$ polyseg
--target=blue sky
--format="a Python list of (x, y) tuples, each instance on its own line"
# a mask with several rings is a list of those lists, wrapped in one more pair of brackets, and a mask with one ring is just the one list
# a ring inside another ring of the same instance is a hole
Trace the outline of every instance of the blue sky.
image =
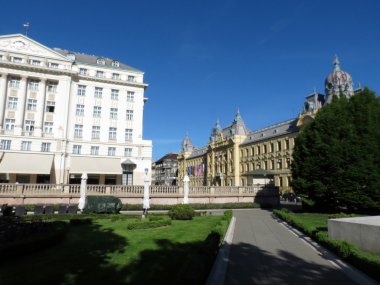
[(0, 0), (1, 13), (0, 22), (0, 34), (23, 33), (22, 23), (30, 21), (29, 36), (45, 45), (118, 59), (145, 72), (145, 81), (150, 85), (145, 94), (149, 98), (144, 115), (144, 138), (153, 140), (153, 159), (157, 159), (166, 153), (179, 150), (182, 139), (188, 133), (196, 146), (206, 146), (212, 128), (218, 118), (223, 128), (231, 123), (238, 107), (248, 128), (255, 130), (296, 116), (302, 107), (304, 99), (315, 88), (324, 94), (324, 79), (331, 70), (334, 54), (338, 54), (341, 62), (341, 68), (351, 74), (356, 85), (360, 82), (379, 93), (380, 39), (380, 1), (373, 0), (160, 0), (90, 1), (86, 0), (48, 1), (18, 1)]

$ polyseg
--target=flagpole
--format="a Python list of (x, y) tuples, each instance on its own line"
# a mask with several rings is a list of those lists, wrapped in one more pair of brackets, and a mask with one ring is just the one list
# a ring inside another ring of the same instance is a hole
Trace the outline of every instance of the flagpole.
[(23, 24), (23, 26), (25, 29), (25, 35), (28, 36), (28, 30), (30, 25), (29, 22), (27, 22)]

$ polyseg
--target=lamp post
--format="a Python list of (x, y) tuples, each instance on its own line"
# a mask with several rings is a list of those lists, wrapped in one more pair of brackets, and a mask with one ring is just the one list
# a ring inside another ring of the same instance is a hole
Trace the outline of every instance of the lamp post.
[(149, 207), (150, 209), (149, 200), (149, 187), (148, 168), (145, 168), (144, 186), (144, 190), (143, 207), (143, 216), (142, 216), (144, 219), (148, 212)]

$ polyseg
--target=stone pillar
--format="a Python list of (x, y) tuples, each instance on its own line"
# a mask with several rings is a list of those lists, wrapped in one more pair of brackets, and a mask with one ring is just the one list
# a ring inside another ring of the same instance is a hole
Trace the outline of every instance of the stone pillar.
[(87, 187), (87, 177), (88, 179), (87, 173), (84, 172), (81, 177), (80, 195), (79, 203), (78, 207), (81, 212), (82, 212), (85, 206), (85, 202)]
[(37, 99), (37, 112), (36, 116), (35, 135), (38, 136), (42, 136), (43, 128), (43, 123), (45, 111), (46, 93), (46, 79), (41, 79), (40, 81), (39, 88), (39, 92), (42, 92), (42, 96), (38, 96)]
[(183, 183), (184, 181), (184, 195), (183, 204), (189, 204), (189, 197), (188, 199), (189, 193), (189, 181), (190, 181), (188, 176), (187, 174), (184, 178)]
[(4, 126), (4, 122), (6, 106), (7, 96), (7, 84), (8, 86), (7, 78), (7, 74), (1, 74), (0, 81), (0, 98), (3, 98), (1, 99), (0, 100), (0, 131)]

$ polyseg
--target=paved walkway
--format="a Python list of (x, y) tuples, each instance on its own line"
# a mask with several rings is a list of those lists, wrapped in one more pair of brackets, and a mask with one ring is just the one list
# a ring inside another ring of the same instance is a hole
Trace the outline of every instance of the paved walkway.
[(309, 284), (338, 285), (343, 284), (345, 285), (356, 284), (353, 280), (346, 276), (343, 271), (335, 266), (314, 249), (299, 238), (274, 219), (269, 211), (257, 209), (245, 210), (234, 211), (236, 222), (233, 240), (230, 250), (229, 260), (224, 284), (281, 284), (304, 285)]

